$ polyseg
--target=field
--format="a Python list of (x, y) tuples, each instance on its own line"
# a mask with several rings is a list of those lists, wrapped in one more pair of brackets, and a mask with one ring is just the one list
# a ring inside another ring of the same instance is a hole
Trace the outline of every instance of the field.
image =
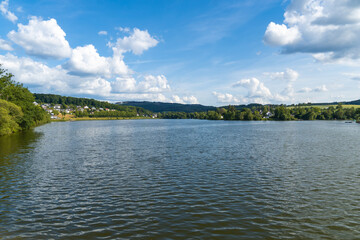
[[(317, 107), (322, 109), (326, 109), (327, 108), (332, 107), (336, 108), (338, 106), (336, 105), (305, 105), (303, 106), (299, 106), (302, 107), (306, 108), (311, 107)], [(352, 107), (356, 109), (359, 108), (360, 108), (360, 105), (342, 105), (343, 108), (352, 108)], [(291, 109), (295, 107), (293, 106), (289, 106), (287, 107)]]

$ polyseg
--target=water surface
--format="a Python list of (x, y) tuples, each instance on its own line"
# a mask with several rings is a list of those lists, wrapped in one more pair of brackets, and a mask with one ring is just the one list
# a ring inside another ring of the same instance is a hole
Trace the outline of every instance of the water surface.
[(0, 236), (5, 239), (23, 238), (40, 239), (87, 239), (91, 238), (108, 239), (121, 238), (144, 239), (355, 239), (360, 237), (360, 125), (334, 121), (276, 122), (237, 122), (194, 120), (125, 120), (115, 121), (62, 122), (44, 125), (28, 132), (0, 138)]

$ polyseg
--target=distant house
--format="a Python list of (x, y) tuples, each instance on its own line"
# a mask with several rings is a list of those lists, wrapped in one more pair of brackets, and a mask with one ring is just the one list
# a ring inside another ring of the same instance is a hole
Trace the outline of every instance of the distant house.
[(99, 108), (100, 111), (104, 111), (104, 109), (103, 108)]
[(85, 108), (86, 110), (90, 108), (88, 106), (84, 106), (84, 110)]
[(54, 107), (54, 109), (59, 110), (61, 109), (61, 105), (59, 104), (55, 104)]
[(33, 103), (35, 106), (40, 105), (36, 102), (33, 102)]
[(97, 109), (94, 107), (92, 107), (91, 110), (95, 111)]
[(268, 119), (269, 118), (273, 116), (273, 114), (269, 111), (266, 113), (264, 118)]

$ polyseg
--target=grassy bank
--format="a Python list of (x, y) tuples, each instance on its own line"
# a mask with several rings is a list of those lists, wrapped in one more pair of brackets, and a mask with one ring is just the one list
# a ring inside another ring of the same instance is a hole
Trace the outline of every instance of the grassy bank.
[(154, 118), (146, 117), (76, 117), (68, 118), (64, 117), (66, 118), (56, 119), (56, 120), (54, 119), (50, 121), (55, 122), (59, 122), (76, 121), (84, 121), (101, 120), (128, 120), (145, 119), (152, 119)]

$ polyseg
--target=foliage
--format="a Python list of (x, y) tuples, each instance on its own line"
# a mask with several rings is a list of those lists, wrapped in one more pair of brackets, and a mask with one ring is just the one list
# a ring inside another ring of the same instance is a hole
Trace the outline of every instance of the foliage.
[(23, 118), (23, 113), (20, 107), (10, 102), (0, 99), (0, 135), (5, 135), (13, 133), (18, 131), (21, 130), (19, 124), (21, 121), (22, 116)]
[(339, 104), (335, 107), (331, 106), (327, 108), (313, 107), (305, 107), (300, 105), (289, 107), (282, 105), (275, 106), (265, 105), (252, 106), (252, 108), (239, 108), (230, 105), (226, 108), (219, 108), (214, 111), (189, 113), (181, 112), (168, 112), (159, 114), (159, 118), (176, 119), (184, 119), (188, 118), (193, 119), (199, 119), (218, 120), (222, 119), (227, 120), (276, 120), (282, 121), (299, 120), (335, 120), (356, 119), (360, 119), (360, 108), (344, 108), (342, 104)]
[[(33, 103), (35, 99), (32, 93), (26, 88), (21, 84), (17, 83), (12, 79), (13, 75), (0, 67), (0, 99), (3, 99), (2, 104), (1, 117), (2, 115), (2, 121), (0, 125), (1, 132), (0, 135), (6, 134), (20, 130), (24, 130), (45, 122), (49, 121), (49, 117), (45, 111), (41, 108), (39, 106), (35, 106)], [(19, 108), (16, 108), (8, 103), (12, 103)], [(20, 109), (20, 112), (16, 111)]]

